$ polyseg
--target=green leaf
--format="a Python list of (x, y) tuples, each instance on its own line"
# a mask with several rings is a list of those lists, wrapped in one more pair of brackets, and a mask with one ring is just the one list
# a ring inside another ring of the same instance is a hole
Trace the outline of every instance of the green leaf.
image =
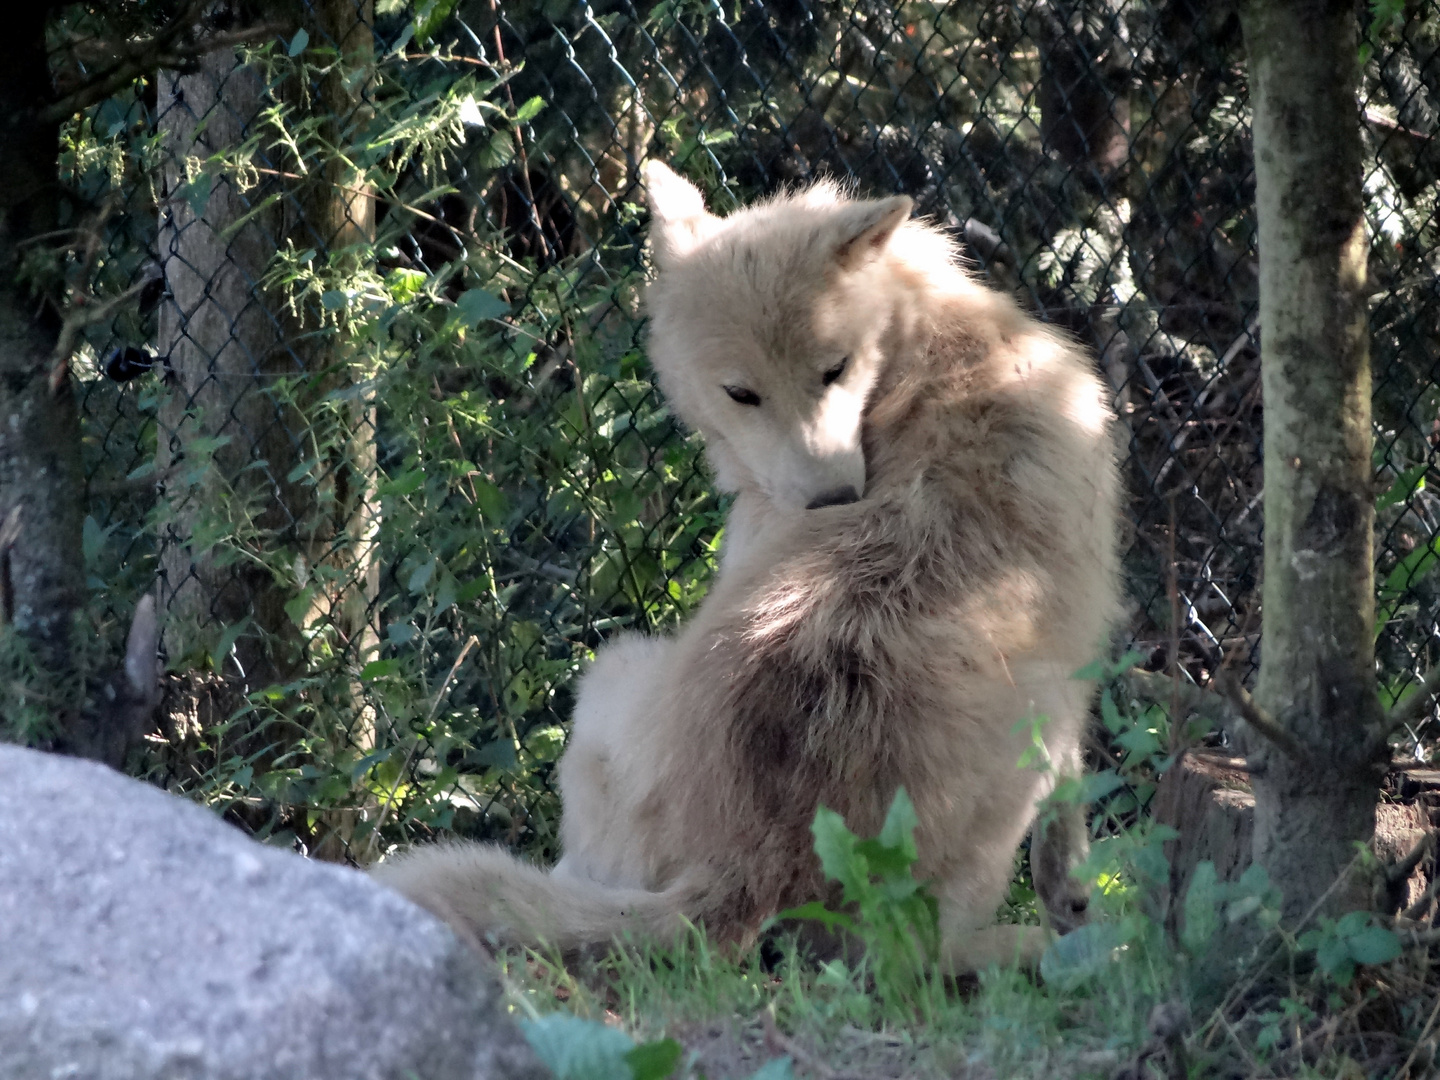
[(1128, 939), (1120, 927), (1112, 923), (1088, 923), (1051, 943), (1041, 958), (1040, 971), (1045, 981), (1063, 989), (1072, 989), (1106, 972), (1112, 967), (1117, 951)]
[(455, 306), (463, 322), (467, 327), (472, 328), (484, 320), (497, 318), (509, 313), (510, 308), (508, 304), (486, 290), (476, 288), (465, 291), (455, 300)]
[(201, 172), (192, 179), (181, 184), (175, 191), (175, 196), (183, 200), (197, 219), (203, 217), (212, 193), (213, 177), (209, 173)]
[(87, 515), (84, 520), (82, 530), (82, 553), (84, 562), (87, 568), (95, 565), (105, 545), (109, 530), (102, 529), (93, 516)]
[(1111, 794), (1125, 785), (1125, 779), (1115, 769), (1108, 769), (1100, 772), (1085, 774), (1081, 782), (1081, 791), (1076, 801), (1082, 804), (1093, 803)]
[(419, 5), (417, 18), (413, 24), (415, 40), (423, 45), (429, 42), (455, 8), (457, 0), (434, 0), (433, 3)]
[(1346, 939), (1333, 934), (1324, 937), (1316, 944), (1316, 961), (1324, 972), (1341, 985), (1347, 985), (1354, 975), (1355, 967)]
[(1387, 491), (1377, 498), (1375, 506), (1377, 511), (1404, 501), (1413, 494), (1425, 489), (1425, 475), (1429, 468), (1428, 463), (1423, 463), (1402, 472)]
[(880, 844), (904, 853), (909, 856), (907, 864), (919, 858), (913, 836), (918, 824), (918, 818), (911, 800), (904, 787), (900, 786), (896, 790), (878, 838)]
[(1388, 575), (1378, 591), (1375, 631), (1377, 636), (1395, 615), (1407, 592), (1440, 565), (1440, 535), (1436, 535), (1428, 544), (1417, 547), (1404, 557)]
[(1387, 963), (1397, 958), (1403, 952), (1400, 938), (1389, 928), (1372, 924), (1349, 936), (1348, 941), (1351, 957), (1360, 964), (1380, 964)]
[(401, 661), (397, 658), (388, 658), (369, 662), (362, 669), (360, 675), (361, 679), (366, 681), (397, 674), (401, 671)]
[(483, 520), (492, 525), (500, 525), (504, 523), (509, 513), (508, 502), (504, 493), (497, 486), (475, 476), (472, 480), (475, 491), (477, 504)]
[(422, 592), (429, 583), (433, 576), (436, 568), (436, 560), (432, 557), (421, 564), (412, 571), (407, 581), (407, 589), (413, 594)]
[(1120, 712), (1109, 689), (1102, 693), (1100, 704), (1102, 721), (1109, 732), (1118, 733), (1127, 727), (1127, 722), (1125, 718)]
[(402, 497), (410, 494), (417, 490), (425, 483), (425, 469), (416, 467), (378, 485), (378, 493), (382, 496), (397, 496)]
[(1155, 753), (1161, 748), (1157, 735), (1149, 729), (1136, 725), (1116, 735), (1115, 742), (1126, 749), (1135, 757), (1143, 758)]
[(427, 280), (426, 275), (421, 271), (404, 268), (396, 268), (386, 275), (385, 284), (392, 298), (401, 303), (411, 300), (423, 290)]
[(401, 33), (392, 46), (388, 55), (394, 56), (402, 54), (404, 50), (410, 43), (414, 37), (415, 29), (415, 24), (412, 22), (404, 27)]
[(674, 1072), (684, 1051), (681, 1044), (671, 1038), (638, 1045), (624, 1056), (630, 1067), (635, 1080), (664, 1080)]
[(456, 602), (458, 584), (454, 576), (447, 570), (441, 574), (434, 601), (434, 611), (437, 615), (446, 611)]
[(633, 1080), (632, 1066), (626, 1058), (634, 1048), (634, 1042), (623, 1032), (599, 1022), (557, 1012), (534, 1019), (520, 1020), (521, 1032), (537, 1055), (558, 1080)]
[(307, 48), (309, 42), (309, 36), (307, 31), (302, 26), (293, 36), (287, 48), (287, 57), (294, 58), (298, 56)]
[(469, 759), (483, 766), (498, 768), (503, 771), (512, 771), (519, 765), (513, 741), (507, 739), (497, 739), (486, 744), (478, 749)]
[(846, 914), (832, 911), (819, 901), (812, 901), (804, 905), (779, 911), (774, 917), (775, 920), (797, 919), (820, 922), (828, 928), (850, 929), (853, 925), (853, 920)]
[(216, 669), (231, 652), (235, 644), (243, 633), (248, 629), (251, 620), (248, 616), (235, 623), (225, 627), (210, 655)]
[(296, 626), (303, 630), (306, 628), (304, 620), (310, 610), (310, 606), (316, 590), (312, 587), (303, 590), (284, 605), (284, 609), (287, 615)]
[(811, 827), (815, 840), (814, 848), (821, 861), (822, 868), (827, 878), (840, 882), (848, 895), (853, 891), (857, 883), (865, 878), (863, 869), (857, 873), (855, 848), (856, 838), (846, 827), (840, 814), (822, 805), (817, 808)]
[(534, 96), (521, 105), (517, 111), (513, 121), (516, 126), (527, 123), (540, 113), (545, 105), (544, 99), (538, 96)]

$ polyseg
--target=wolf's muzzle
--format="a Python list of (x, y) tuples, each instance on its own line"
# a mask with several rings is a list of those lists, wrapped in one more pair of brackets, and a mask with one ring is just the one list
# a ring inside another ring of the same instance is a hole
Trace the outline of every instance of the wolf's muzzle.
[(831, 506), (846, 505), (859, 501), (860, 495), (854, 486), (847, 486), (822, 493), (817, 496), (807, 505), (807, 509), (813, 510)]

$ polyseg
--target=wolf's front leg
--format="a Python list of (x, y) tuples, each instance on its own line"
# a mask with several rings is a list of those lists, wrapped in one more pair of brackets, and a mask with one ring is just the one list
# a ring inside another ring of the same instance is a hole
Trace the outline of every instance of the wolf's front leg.
[(1088, 858), (1089, 844), (1085, 806), (1074, 803), (1061, 803), (1042, 810), (1033, 827), (1030, 850), (1030, 865), (1033, 884), (1051, 925), (1058, 934), (1068, 933), (1087, 921), (1091, 887), (1073, 872)]
[[(1030, 865), (1033, 884), (1052, 928), (1059, 934), (1068, 933), (1087, 921), (1091, 887), (1074, 873), (1089, 855), (1089, 836), (1086, 806), (1075, 801), (1053, 802), (1042, 800), (1031, 834)], [(1083, 762), (1078, 743), (1056, 750), (1053, 777), (1057, 785), (1083, 774)]]
[(973, 841), (958, 873), (938, 885), (941, 943), (941, 965), (948, 975), (961, 975), (980, 971), (992, 966), (1018, 966), (1028, 969), (1038, 969), (1039, 960), (1053, 935), (1041, 926), (995, 925), (995, 915), (1009, 884), (1018, 836), (993, 837), (991, 843)]

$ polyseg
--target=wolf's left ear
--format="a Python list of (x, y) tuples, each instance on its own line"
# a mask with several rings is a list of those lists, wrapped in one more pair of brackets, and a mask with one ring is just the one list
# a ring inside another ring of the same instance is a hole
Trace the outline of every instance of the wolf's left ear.
[(868, 200), (844, 205), (838, 228), (838, 236), (834, 251), (836, 260), (843, 269), (856, 269), (883, 251), (893, 234), (911, 213), (913, 201), (910, 197), (901, 195), (878, 200)]
[(707, 235), (716, 219), (706, 210), (701, 192), (691, 183), (657, 160), (650, 160), (643, 165), (642, 173), (651, 215), (650, 237), (656, 263), (662, 269), (670, 266), (689, 252)]

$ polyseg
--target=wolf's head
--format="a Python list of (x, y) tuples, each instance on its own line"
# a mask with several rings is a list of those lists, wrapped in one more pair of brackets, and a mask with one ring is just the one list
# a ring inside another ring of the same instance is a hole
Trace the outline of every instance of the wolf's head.
[(848, 200), (833, 186), (821, 185), (744, 209), (722, 219), (707, 212), (700, 191), (662, 164), (651, 161), (644, 172), (652, 218), (650, 235), (658, 275), (647, 296), (651, 320), (650, 357), (673, 409), (706, 437), (707, 453), (723, 489), (758, 491), (783, 508), (814, 508), (856, 501), (865, 494), (866, 466), (861, 436), (865, 402), (882, 368), (882, 346), (893, 321), (899, 282), (883, 266), (887, 245), (910, 213), (911, 199)]

